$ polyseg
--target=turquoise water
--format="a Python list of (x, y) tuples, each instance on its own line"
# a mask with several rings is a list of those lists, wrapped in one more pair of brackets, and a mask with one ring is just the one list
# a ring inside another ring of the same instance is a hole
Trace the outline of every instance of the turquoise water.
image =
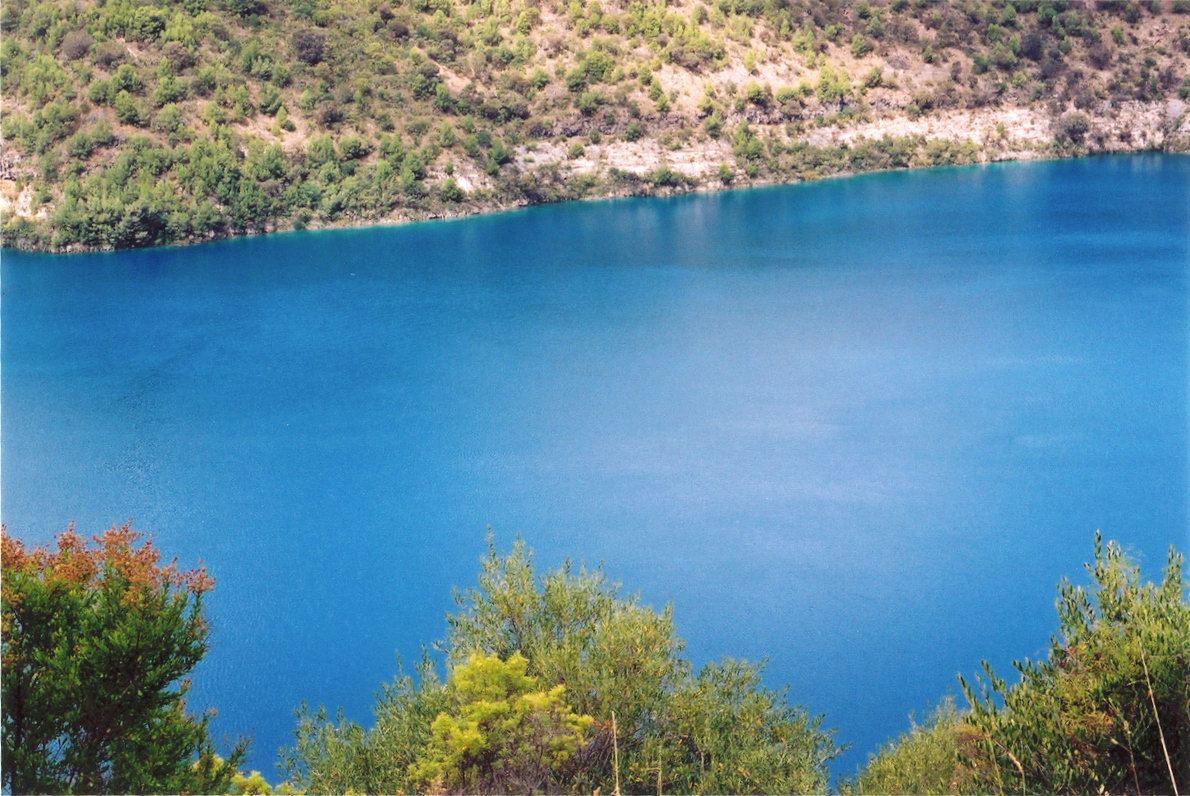
[(180, 249), (64, 257), (2, 254), (2, 511), (11, 533), (43, 542), (72, 521), (92, 532), (129, 518), (186, 565), (202, 559), (218, 580), (209, 602), (213, 648), (196, 674), (193, 707), (218, 707), (217, 733), (255, 736), (252, 764), (269, 775), (302, 699), (366, 721), (377, 686), (443, 632), (453, 586), (474, 583), (488, 525), (503, 549), (522, 533), (546, 566), (570, 556), (596, 562), (655, 607), (671, 601), (692, 659), (769, 658), (768, 681), (818, 713), (854, 748), (835, 768), (847, 772), (979, 666), (1042, 653), (1056, 625), (1052, 598), (1063, 574), (1080, 578), (1096, 528), (1124, 543), (1156, 578), (1170, 543), (1187, 550), (1190, 157), (1140, 156), (898, 173), (717, 195), (580, 204), (399, 228), (299, 233)]

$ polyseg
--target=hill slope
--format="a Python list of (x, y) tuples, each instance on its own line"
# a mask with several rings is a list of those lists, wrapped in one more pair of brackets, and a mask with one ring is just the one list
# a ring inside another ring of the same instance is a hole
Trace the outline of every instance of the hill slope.
[(0, 7), (3, 151), (0, 155), (0, 207), (5, 245), (57, 249), (133, 247), (298, 227), (407, 220), (574, 198), (664, 192), (810, 178), (853, 171), (1092, 152), (1190, 148), (1190, 0), (1109, 3), (899, 0), (473, 0), (10, 0)]

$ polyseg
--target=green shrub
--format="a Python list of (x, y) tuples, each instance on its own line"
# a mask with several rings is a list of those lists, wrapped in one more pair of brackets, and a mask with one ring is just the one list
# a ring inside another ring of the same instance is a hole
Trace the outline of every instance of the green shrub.
[[(730, 660), (706, 666), (695, 675), (680, 654), (683, 644), (674, 632), (670, 610), (658, 613), (621, 593), (602, 573), (568, 564), (539, 576), (534, 570), (531, 552), (519, 541), (509, 555), (498, 555), (492, 547), (482, 561), (478, 587), (457, 594), (458, 613), (450, 615), (445, 643), (452, 685), (444, 687), (427, 658), (418, 667), (420, 683), (402, 675), (379, 695), (372, 730), (302, 708), (295, 746), (285, 752), (284, 767), (291, 786), (302, 792), (407, 792), (418, 785), (436, 792), (453, 788), (471, 792), (542, 787), (542, 775), (549, 771), (549, 790), (559, 792), (612, 792), (618, 780), (625, 793), (642, 793), (660, 787), (670, 792), (821, 792), (827, 785), (826, 763), (838, 752), (817, 719), (786, 703), (783, 694), (765, 689), (757, 666)], [(538, 752), (526, 760), (523, 750), (542, 735), (554, 738), (565, 755), (551, 757)], [(479, 712), (472, 692), (482, 693), (492, 707)], [(614, 744), (619, 756), (619, 780), (609, 751)], [(527, 719), (536, 710), (541, 721)]]
[(1159, 793), (1190, 788), (1190, 613), (1180, 557), (1171, 547), (1162, 583), (1140, 583), (1139, 570), (1113, 541), (1105, 544), (1096, 533), (1094, 561), (1086, 566), (1092, 582), (1089, 589), (1062, 580), (1057, 604), (1060, 626), (1045, 661), (1015, 663), (1021, 681), (1010, 686), (984, 664), (986, 679), (962, 684), (973, 711), (967, 720), (974, 734), (973, 767), (981, 770), (985, 787), (1049, 793)]
[[(208, 734), (209, 717), (186, 714), (187, 675), (205, 655), (208, 631), (203, 615), (203, 595), (213, 584), (202, 569), (183, 574), (173, 564), (159, 565), (159, 553), (126, 525), (96, 537), (93, 546), (71, 528), (57, 538), (57, 550), (26, 550), (21, 543), (4, 533), (2, 608), (3, 640), (3, 783), (17, 793), (114, 792), (223, 792), (245, 754), (246, 745), (237, 746), (228, 762), (217, 761)], [(147, 231), (139, 225), (163, 223), (159, 209), (139, 201), (122, 209), (112, 220), (122, 236)], [(68, 229), (86, 221), (62, 217)]]

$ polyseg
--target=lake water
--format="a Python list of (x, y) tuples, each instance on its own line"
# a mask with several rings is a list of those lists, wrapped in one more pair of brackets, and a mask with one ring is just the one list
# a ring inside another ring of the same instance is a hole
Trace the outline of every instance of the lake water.
[(898, 173), (723, 194), (554, 206), (467, 220), (362, 230), (298, 233), (179, 249), (66, 257), (2, 254), (2, 513), (11, 533), (41, 543), (73, 521), (90, 533), (131, 518), (170, 556), (207, 565), (218, 583), (209, 600), (213, 648), (196, 673), (192, 707), (216, 706), (218, 734), (255, 736), (252, 764), (273, 778), (276, 748), (290, 741), (298, 703), (325, 704), (367, 723), (376, 687), (443, 633), (453, 587), (474, 584), (488, 525), (504, 550), (522, 533), (544, 567), (572, 557), (605, 564), (608, 572), (657, 608), (670, 601), (692, 660), (768, 657), (767, 680), (810, 708), (854, 748), (834, 768), (844, 773), (947, 693), (985, 657), (1004, 670), (1011, 659), (1043, 654), (1055, 623), (1055, 585), (1064, 574), (1082, 581), (1096, 528), (1123, 543), (1156, 579), (1169, 544), (1188, 545), (1190, 157), (1148, 155)]

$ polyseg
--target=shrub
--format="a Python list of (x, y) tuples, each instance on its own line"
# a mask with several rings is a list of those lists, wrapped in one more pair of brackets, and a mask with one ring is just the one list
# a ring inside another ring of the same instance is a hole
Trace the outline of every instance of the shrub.
[(143, 90), (143, 82), (134, 67), (128, 64), (122, 64), (117, 69), (113, 75), (111, 83), (115, 92), (125, 91), (132, 93), (138, 93)]
[(1010, 687), (984, 662), (986, 681), (961, 682), (973, 712), (967, 720), (975, 739), (975, 766), (985, 766), (985, 785), (1048, 793), (1136, 792), (1149, 793), (1183, 791), (1190, 786), (1190, 657), (1190, 609), (1183, 580), (1183, 559), (1171, 547), (1162, 583), (1140, 584), (1139, 571), (1115, 542), (1104, 543), (1096, 533), (1094, 561), (1086, 566), (1092, 581), (1090, 590), (1062, 581), (1057, 602), (1060, 627), (1045, 661), (1015, 663), (1022, 679)]
[(1060, 143), (1066, 143), (1079, 144), (1083, 142), (1091, 127), (1089, 116), (1081, 112), (1076, 111), (1063, 114), (1055, 124), (1054, 133), (1055, 139)]
[(180, 72), (193, 66), (195, 62), (194, 57), (189, 48), (177, 41), (167, 41), (162, 48), (162, 54), (165, 59), (173, 68), (175, 72)]
[(341, 160), (346, 161), (350, 160), (361, 159), (367, 156), (371, 150), (370, 146), (357, 136), (348, 136), (339, 141), (339, 156)]
[(411, 781), (434, 792), (471, 793), (531, 793), (549, 790), (552, 782), (564, 781), (577, 764), (576, 754), (585, 744), (587, 731), (595, 721), (589, 716), (575, 714), (565, 703), (565, 686), (539, 687), (537, 678), (526, 674), (528, 660), (515, 652), (506, 662), (493, 655), (475, 655), (452, 669), (446, 688), (452, 709), (439, 713), (431, 725), (431, 740), (418, 761), (411, 768)]
[(324, 56), (325, 37), (322, 33), (308, 29), (300, 29), (293, 34), (292, 45), (295, 57), (300, 61), (309, 65), (313, 65), (322, 61)]
[(126, 91), (121, 90), (117, 93), (113, 100), (112, 105), (118, 120), (122, 123), (137, 126), (144, 124), (147, 114), (138, 102)]
[(933, 711), (924, 724), (911, 723), (910, 730), (869, 757), (864, 767), (851, 778), (840, 783), (842, 794), (949, 794), (982, 792), (972, 780), (973, 774), (965, 769), (960, 752), (960, 740), (964, 737), (962, 720), (952, 700), (948, 699)]
[(768, 85), (762, 85), (755, 83), (751, 83), (745, 88), (744, 97), (745, 102), (760, 107), (764, 108), (769, 106), (773, 100), (771, 89)]
[(127, 49), (121, 42), (114, 40), (107, 40), (94, 47), (93, 58), (94, 63), (102, 68), (109, 69), (114, 65), (122, 63), (127, 57)]
[(271, 84), (267, 84), (261, 89), (259, 101), (259, 108), (261, 113), (267, 116), (275, 116), (282, 106), (282, 96), (279, 90)]
[[(707, 665), (696, 676), (680, 654), (683, 644), (674, 632), (670, 610), (658, 613), (621, 593), (601, 572), (566, 565), (541, 575), (534, 572), (531, 552), (519, 541), (509, 555), (498, 555), (492, 547), (482, 561), (478, 587), (457, 594), (458, 613), (448, 616), (447, 654), (452, 684), (444, 688), (427, 658), (419, 666), (420, 684), (402, 675), (378, 697), (376, 727), (367, 731), (341, 718), (331, 721), (324, 710), (301, 712), (296, 745), (285, 753), (285, 767), (291, 786), (303, 792), (394, 792), (412, 789), (514, 792), (612, 792), (618, 780), (626, 793), (643, 793), (661, 787), (673, 792), (739, 793), (820, 792), (827, 786), (825, 764), (838, 752), (819, 722), (762, 685), (760, 667), (733, 661)], [(613, 767), (613, 743), (620, 759), (619, 780)], [(481, 693), (489, 708), (480, 709), (475, 696)]]
[(91, 50), (93, 43), (92, 37), (84, 31), (72, 31), (64, 37), (60, 46), (60, 50), (64, 57), (70, 60), (77, 60), (87, 55)]
[(187, 715), (183, 701), (190, 684), (184, 678), (204, 656), (208, 629), (202, 615), (202, 599), (213, 583), (203, 570), (179, 571), (173, 563), (161, 567), (159, 552), (126, 525), (94, 538), (93, 547), (70, 528), (57, 538), (57, 550), (29, 549), (5, 533), (2, 541), (3, 717), (3, 782), (14, 792), (218, 792), (226, 788), (247, 747), (239, 744), (225, 763), (216, 759), (207, 733), (208, 716)]

